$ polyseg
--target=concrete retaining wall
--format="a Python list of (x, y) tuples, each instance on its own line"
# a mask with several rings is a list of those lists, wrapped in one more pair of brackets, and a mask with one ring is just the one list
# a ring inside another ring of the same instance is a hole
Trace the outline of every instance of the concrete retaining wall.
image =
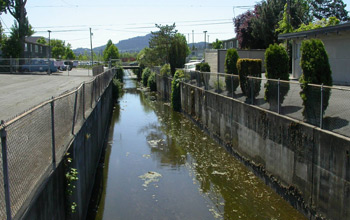
[[(350, 219), (350, 139), (318, 128), (290, 118), (226, 97), (210, 92), (186, 83), (181, 83), (181, 97), (182, 111), (189, 116), (214, 138), (226, 147), (228, 151), (236, 155), (270, 186), (296, 208), (312, 219), (316, 219), (320, 216), (332, 219)], [(171, 92), (167, 86), (171, 80), (157, 80), (158, 93), (164, 98), (169, 96)]]
[[(107, 88), (95, 107), (76, 136), (68, 151), (73, 162), (68, 166), (78, 169), (78, 179), (75, 183), (76, 188), (73, 191), (73, 195), (67, 197), (65, 193), (66, 191), (66, 180), (65, 175), (68, 171), (69, 167), (65, 166), (63, 161), (57, 165), (57, 169), (51, 174), (37, 198), (33, 200), (23, 219), (32, 219), (41, 220), (52, 219), (86, 219), (86, 216), (95, 178), (95, 174), (103, 147), (106, 134), (109, 124), (109, 120), (112, 113), (113, 104), (112, 97), (112, 83)], [(70, 207), (73, 201), (77, 203), (76, 213), (70, 213)]]
[(295, 207), (306, 215), (314, 218), (318, 214), (333, 219), (350, 219), (350, 139), (303, 123), (230, 98), (206, 91), (183, 82), (181, 90), (181, 102), (183, 111), (194, 118), (198, 118), (198, 123), (231, 151), (237, 153), (245, 162), (249, 162), (255, 169), (261, 171), (260, 175), (264, 178), (269, 177), (268, 183), (279, 192)]

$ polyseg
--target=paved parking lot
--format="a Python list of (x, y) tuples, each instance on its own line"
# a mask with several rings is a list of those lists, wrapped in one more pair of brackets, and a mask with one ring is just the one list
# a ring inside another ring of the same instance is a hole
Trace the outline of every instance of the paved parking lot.
[(57, 72), (50, 75), (43, 73), (33, 73), (29, 75), (13, 74), (0, 74), (0, 120), (4, 120), (6, 121), (47, 100), (54, 96), (55, 97), (67, 91), (69, 91), (79, 86), (82, 82), (91, 80), (93, 78), (91, 70), (81, 69), (74, 69), (71, 71)]

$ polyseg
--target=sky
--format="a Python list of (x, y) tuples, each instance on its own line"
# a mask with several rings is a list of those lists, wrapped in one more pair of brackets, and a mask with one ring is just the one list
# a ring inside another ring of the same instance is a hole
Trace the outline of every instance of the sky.
[[(206, 41), (212, 42), (216, 39), (225, 40), (235, 37), (235, 35), (232, 19), (236, 16), (243, 13), (254, 6), (259, 1), (251, 0), (247, 0), (243, 1), (239, 0), (179, 0), (175, 1), (153, 0), (144, 1), (138, 0), (127, 1), (113, 0), (42, 0), (28, 0), (26, 7), (29, 21), (36, 33), (32, 36), (43, 36), (48, 38), (48, 30), (51, 31), (51, 39), (59, 39), (71, 44), (73, 49), (81, 47), (86, 48), (90, 48), (90, 35), (89, 29), (91, 28), (93, 34), (92, 39), (93, 47), (105, 45), (110, 38), (114, 43), (137, 36), (143, 36), (157, 29), (154, 24), (159, 24), (163, 25), (175, 23), (178, 31), (186, 36), (188, 43), (204, 41), (204, 31), (207, 31), (206, 37)], [(6, 32), (9, 32), (9, 28), (13, 25), (14, 20), (10, 14), (1, 14), (1, 21)], [(350, 0), (343, 0), (347, 5), (347, 10), (350, 11)]]

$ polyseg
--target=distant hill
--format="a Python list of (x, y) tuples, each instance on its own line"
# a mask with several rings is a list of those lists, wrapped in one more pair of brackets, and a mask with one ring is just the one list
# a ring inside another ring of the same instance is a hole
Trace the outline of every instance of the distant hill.
[[(119, 41), (119, 43), (115, 44), (119, 50), (119, 52), (138, 52), (149, 45), (149, 41), (152, 35), (148, 34), (144, 36), (140, 36), (124, 40)], [(86, 50), (88, 54), (91, 50), (88, 48), (78, 48), (72, 51), (77, 55), (82, 54), (83, 54)], [(103, 45), (103, 46), (93, 48), (93, 51), (97, 54), (102, 53), (107, 45)], [(195, 42), (194, 47), (199, 49), (204, 48), (204, 42), (199, 42), (201, 43), (196, 43)], [(190, 43), (188, 47), (192, 48), (192, 43)]]
[[(146, 36), (140, 36), (124, 40), (119, 41), (119, 43), (115, 44), (120, 52), (138, 52), (142, 50), (143, 48), (148, 47), (149, 43), (149, 39), (151, 38), (151, 34), (147, 34)], [(89, 52), (91, 50), (88, 48), (78, 48), (72, 51), (77, 55), (82, 54), (84, 54), (85, 51)], [(93, 50), (96, 54), (101, 53), (103, 52), (106, 46), (107, 45), (103, 45), (103, 46), (93, 48)]]

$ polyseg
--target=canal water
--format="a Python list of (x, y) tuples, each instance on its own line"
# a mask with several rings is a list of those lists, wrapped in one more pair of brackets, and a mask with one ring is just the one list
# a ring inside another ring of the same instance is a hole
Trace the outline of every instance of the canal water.
[(240, 162), (210, 138), (188, 119), (181, 114), (172, 111), (168, 103), (153, 101), (153, 97), (137, 90), (135, 81), (126, 79), (126, 92), (115, 107), (102, 172), (97, 183), (101, 183), (99, 189), (98, 208), (90, 210), (88, 219), (123, 219), (158, 219), (162, 220), (169, 219), (193, 220), (202, 219), (306, 219), (303, 215), (298, 212), (268, 187)]

